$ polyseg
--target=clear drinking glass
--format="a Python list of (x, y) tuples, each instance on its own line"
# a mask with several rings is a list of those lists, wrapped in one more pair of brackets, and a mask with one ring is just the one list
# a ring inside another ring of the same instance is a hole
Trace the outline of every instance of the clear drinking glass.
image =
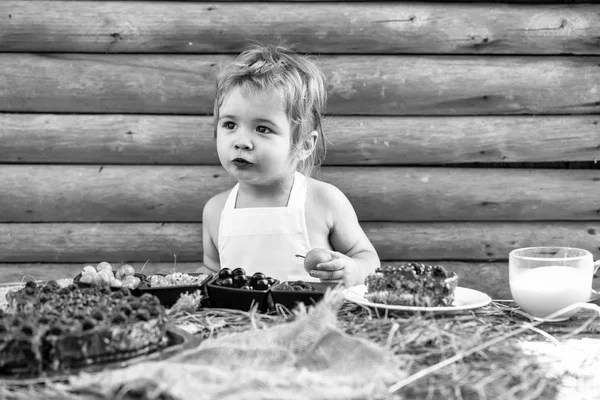
[(536, 319), (556, 321), (566, 320), (578, 310), (576, 308), (549, 319), (547, 317), (566, 307), (576, 303), (587, 302), (598, 293), (592, 289), (593, 276), (600, 263), (594, 262), (592, 253), (584, 249), (564, 247), (531, 247), (512, 250), (509, 255), (509, 281), (511, 293), (514, 300), (521, 308)]

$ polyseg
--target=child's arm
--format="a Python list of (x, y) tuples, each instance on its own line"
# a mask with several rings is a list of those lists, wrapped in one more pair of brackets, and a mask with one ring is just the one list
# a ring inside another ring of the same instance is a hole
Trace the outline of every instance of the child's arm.
[(314, 277), (324, 280), (343, 280), (346, 286), (352, 286), (364, 283), (365, 277), (380, 266), (380, 261), (375, 249), (360, 225), (354, 209), (347, 197), (338, 189), (330, 185), (325, 185), (320, 197), (323, 202), (322, 206), (328, 209), (327, 215), (330, 227), (329, 241), (335, 251), (329, 251), (331, 261), (318, 263), (310, 273)]
[(214, 196), (206, 204), (203, 210), (202, 224), (203, 230), (203, 234), (202, 238), (203, 244), (203, 260), (204, 266), (200, 268), (210, 273), (213, 272), (217, 272), (221, 269), (220, 264), (220, 260), (217, 247), (215, 244), (218, 239), (218, 224), (219, 224), (222, 207), (220, 207)]

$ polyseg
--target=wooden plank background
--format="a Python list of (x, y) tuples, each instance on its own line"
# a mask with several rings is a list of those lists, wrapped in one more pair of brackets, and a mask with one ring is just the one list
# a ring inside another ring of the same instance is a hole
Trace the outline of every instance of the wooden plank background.
[(327, 76), (329, 99), (325, 130), (330, 143), (327, 158), (319, 177), (340, 187), (353, 202), (363, 226), (386, 264), (414, 261), (436, 262), (459, 272), (461, 285), (486, 291), (494, 297), (509, 298), (507, 256), (513, 248), (541, 245), (565, 245), (586, 248), (600, 258), (600, 21), (600, 3), (581, 1), (400, 2), (334, 1), (247, 2), (155, 1), (0, 1), (0, 244), (0, 281), (17, 281), (27, 274), (42, 279), (75, 275), (83, 265), (100, 261), (129, 262), (149, 272), (174, 269), (188, 271), (198, 267), (202, 258), (201, 210), (208, 197), (233, 185), (217, 161), (211, 117), (215, 77), (221, 65), (240, 51), (248, 40), (274, 41), (313, 55)]
[(307, 5), (302, 2), (275, 3), (261, 2), (160, 2), (92, 1), (4, 1), (0, 6), (0, 13), (7, 21), (0, 29), (0, 50), (20, 52), (135, 53), (237, 53), (249, 40), (276, 41), (311, 53), (378, 54), (399, 54), (412, 53), (427, 54), (450, 53), (491, 54), (600, 54), (600, 48), (595, 40), (600, 34), (599, 6), (591, 4), (542, 6), (524, 4), (508, 6), (504, 4), (470, 3), (364, 2), (324, 2)]
[[(600, 192), (600, 170), (586, 170), (465, 168), (393, 167), (324, 167), (319, 174), (322, 180), (335, 183), (351, 200), (360, 219), (364, 221), (448, 221), (469, 220), (486, 221), (587, 220), (600, 219), (598, 196)], [(235, 182), (218, 166), (155, 166), (113, 165), (107, 166), (85, 165), (6, 165), (0, 171), (0, 221), (10, 222), (107, 221), (144, 221), (201, 222), (202, 206), (212, 195), (230, 188)]]
[[(434, 115), (579, 114), (600, 113), (600, 99), (597, 92), (600, 79), (600, 57), (544, 57), (472, 56), (389, 56), (329, 55), (320, 57), (319, 64), (328, 78), (328, 113), (335, 115)], [(24, 54), (5, 53), (0, 60), (0, 69), (7, 75), (0, 83), (0, 111), (13, 112), (90, 113), (207, 114), (212, 113), (215, 76), (220, 66), (228, 59), (224, 56), (204, 55), (112, 55), (60, 53)]]
[[(325, 165), (464, 165), (477, 163), (498, 164), (534, 163), (567, 162), (589, 162), (598, 158), (600, 142), (597, 135), (600, 125), (600, 115), (564, 115), (558, 116), (479, 116), (473, 117), (437, 116), (417, 117), (403, 116), (392, 117), (372, 116), (328, 116), (323, 123), (329, 143)], [(0, 163), (43, 164), (59, 163), (76, 164), (118, 164), (219, 165), (212, 134), (212, 117), (196, 116), (60, 114), (24, 114), (0, 113)]]

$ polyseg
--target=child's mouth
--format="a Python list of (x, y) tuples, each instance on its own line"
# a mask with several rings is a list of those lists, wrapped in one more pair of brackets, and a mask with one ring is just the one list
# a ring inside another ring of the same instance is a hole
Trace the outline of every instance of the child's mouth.
[(243, 158), (236, 158), (232, 160), (232, 164), (233, 164), (238, 168), (242, 169), (250, 167), (254, 164)]

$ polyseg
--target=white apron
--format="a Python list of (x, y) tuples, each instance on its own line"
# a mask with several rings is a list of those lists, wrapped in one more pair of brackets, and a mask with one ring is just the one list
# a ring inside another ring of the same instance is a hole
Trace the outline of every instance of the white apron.
[(305, 270), (303, 264), (304, 259), (296, 256), (296, 254), (305, 255), (311, 249), (307, 232), (305, 218), (305, 203), (307, 188), (307, 178), (300, 173), (296, 172), (287, 207), (277, 207), (235, 208), (239, 187), (239, 183), (232, 189), (221, 214), (218, 242), (218, 248), (221, 268), (227, 268), (234, 269), (240, 267), (245, 269), (248, 277), (257, 272), (263, 272), (268, 276), (280, 280), (294, 280), (315, 281)]

